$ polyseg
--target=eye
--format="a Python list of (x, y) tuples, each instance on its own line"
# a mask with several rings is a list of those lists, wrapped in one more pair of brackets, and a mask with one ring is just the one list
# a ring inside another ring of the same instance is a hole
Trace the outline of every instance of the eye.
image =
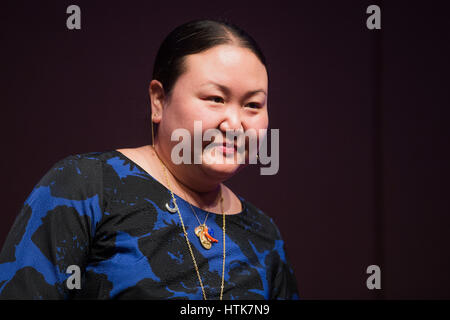
[(248, 103), (246, 106), (251, 108), (253, 109), (257, 109), (261, 108), (261, 104), (260, 104), (256, 102), (250, 102), (252, 103)]
[(212, 97), (208, 97), (207, 99), (216, 103), (224, 103), (224, 99), (222, 97), (216, 96), (210, 96)]

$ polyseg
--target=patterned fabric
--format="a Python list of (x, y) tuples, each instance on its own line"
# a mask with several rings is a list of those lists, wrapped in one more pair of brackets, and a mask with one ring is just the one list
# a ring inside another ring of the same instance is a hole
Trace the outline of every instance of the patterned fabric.
[[(27, 199), (8, 236), (0, 255), (0, 298), (9, 299), (202, 299), (202, 293), (177, 213), (173, 214), (166, 209), (166, 203), (172, 206), (170, 191), (122, 153), (114, 150), (69, 156), (55, 164), (35, 187)], [(226, 258), (224, 292), (224, 299), (298, 299), (295, 277), (284, 252), (284, 245), (274, 221), (240, 196), (243, 210), (238, 214), (226, 216)], [(208, 299), (218, 299), (221, 285), (223, 249), (222, 215), (210, 213), (207, 223), (208, 227), (219, 241), (209, 251), (203, 248), (193, 232), (198, 223), (188, 203), (176, 195), (177, 200), (200, 272)], [(78, 265), (81, 271), (81, 289), (69, 289), (66, 282), (71, 273), (65, 273), (70, 265)], [(203, 222), (207, 212), (195, 207), (199, 219)]]

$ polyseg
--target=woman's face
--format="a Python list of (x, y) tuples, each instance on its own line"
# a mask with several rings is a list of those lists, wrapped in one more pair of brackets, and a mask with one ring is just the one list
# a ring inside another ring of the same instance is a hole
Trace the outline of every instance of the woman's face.
[[(267, 97), (268, 93), (268, 80), (266, 68), (251, 50), (233, 45), (220, 45), (197, 54), (186, 56), (184, 62), (185, 70), (175, 83), (170, 96), (166, 100), (159, 123), (158, 140), (166, 155), (170, 155), (172, 148), (180, 142), (171, 140), (171, 136), (175, 129), (183, 128), (189, 131), (193, 142), (194, 136), (194, 121), (201, 121), (202, 138), (207, 129), (217, 129), (223, 141), (227, 142), (226, 130), (246, 130), (253, 129), (257, 132), (268, 127)], [(212, 141), (202, 141), (203, 155), (203, 162), (195, 167), (195, 170), (202, 170), (204, 174), (223, 181), (232, 176), (243, 164), (237, 161), (236, 150), (225, 149), (221, 144), (205, 154), (204, 150)], [(245, 156), (248, 161), (249, 155), (249, 145), (245, 144)], [(218, 161), (220, 156), (223, 160), (231, 157), (235, 161)], [(190, 151), (194, 154), (194, 144)], [(232, 150), (235, 155), (229, 155)]]

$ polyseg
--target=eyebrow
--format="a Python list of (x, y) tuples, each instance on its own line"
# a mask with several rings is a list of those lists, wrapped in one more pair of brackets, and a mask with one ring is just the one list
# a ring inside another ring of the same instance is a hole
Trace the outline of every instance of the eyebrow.
[[(217, 83), (213, 81), (208, 81), (204, 83), (199, 86), (212, 85), (216, 87), (226, 94), (229, 95), (231, 91), (228, 87), (221, 84)], [(255, 94), (261, 92), (265, 94), (263, 95), (267, 95), (266, 91), (263, 89), (259, 89), (255, 90), (249, 91), (245, 94), (245, 97), (249, 97)]]

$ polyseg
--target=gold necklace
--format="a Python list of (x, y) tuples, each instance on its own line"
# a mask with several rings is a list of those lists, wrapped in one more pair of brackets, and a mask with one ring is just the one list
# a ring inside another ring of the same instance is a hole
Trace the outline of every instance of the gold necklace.
[[(204, 300), (207, 300), (206, 294), (200, 274), (198, 266), (186, 231), (184, 223), (173, 192), (169, 182), (167, 173), (166, 168), (164, 164), (155, 151), (155, 153), (160, 161), (162, 166), (165, 178), (166, 183), (169, 188), (174, 205), (178, 213), (180, 221), (182, 225), (183, 232), (190, 252), (197, 275), (201, 288)], [(222, 300), (223, 298), (224, 283), (225, 261), (226, 258), (225, 241), (226, 230), (225, 225), (225, 215), (223, 209), (223, 198), (220, 190), (220, 200), (221, 213), (223, 217), (223, 228), (222, 226), (223, 234), (223, 256), (222, 271), (221, 288), (220, 295), (219, 299)]]

